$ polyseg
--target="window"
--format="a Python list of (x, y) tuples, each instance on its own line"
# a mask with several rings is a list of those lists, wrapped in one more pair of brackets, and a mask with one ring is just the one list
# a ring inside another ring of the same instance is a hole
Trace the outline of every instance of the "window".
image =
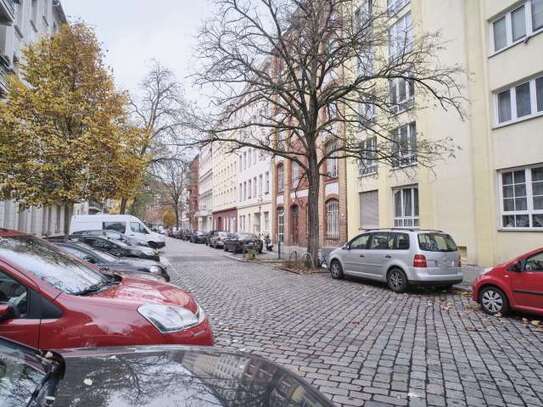
[(412, 106), (414, 99), (414, 81), (411, 79), (407, 80), (403, 78), (398, 78), (390, 81), (390, 96), (391, 102), (393, 106), (393, 110), (397, 113), (406, 110)]
[(257, 198), (257, 190), (258, 186), (257, 183), (257, 179), (255, 176), (253, 179), (253, 198)]
[(360, 227), (363, 229), (370, 229), (379, 227), (379, 208), (378, 191), (372, 191), (360, 193), (359, 197), (360, 213)]
[(387, 3), (387, 7), (389, 14), (394, 14), (401, 10), (403, 7), (410, 3), (410, 0), (388, 0)]
[(364, 234), (357, 237), (351, 241), (350, 245), (350, 249), (353, 250), (366, 250), (368, 245), (370, 234)]
[(243, 185), (243, 200), (246, 200), (247, 198), (247, 182), (244, 182)]
[(358, 111), (359, 119), (362, 128), (366, 124), (370, 124), (370, 122), (374, 122), (376, 118), (376, 107), (374, 103), (369, 103), (362, 101), (358, 103)]
[(542, 252), (530, 257), (525, 261), (524, 266), (524, 271), (531, 272), (543, 272), (543, 252)]
[(26, 287), (3, 272), (0, 271), (0, 304), (11, 304), (15, 306), (22, 318), (27, 313), (28, 301), (28, 296)]
[(285, 184), (284, 179), (284, 166), (285, 165), (281, 164), (277, 166), (277, 189), (278, 193), (283, 193), (284, 191)]
[(332, 141), (327, 143), (325, 147), (325, 153), (328, 157), (326, 160), (326, 172), (329, 177), (333, 178), (337, 178), (338, 174), (338, 165), (337, 150), (337, 141)]
[(280, 242), (284, 242), (284, 234), (285, 230), (284, 223), (284, 208), (279, 208), (277, 209), (278, 229), (278, 239)]
[(377, 173), (377, 136), (367, 138), (360, 143), (360, 155), (361, 157), (359, 161), (359, 175), (363, 176)]
[(498, 124), (504, 124), (517, 121), (538, 115), (543, 114), (543, 75), (496, 93), (496, 100), (497, 120)]
[(532, 0), (532, 6), (531, 10), (532, 18), (532, 30), (535, 31), (543, 28), (543, 0)]
[(416, 130), (416, 124), (414, 122), (400, 127), (392, 134), (393, 144), (392, 148), (393, 158), (393, 168), (408, 166), (417, 162), (416, 145), (417, 145)]
[(390, 59), (395, 59), (403, 55), (411, 50), (413, 42), (413, 30), (411, 13), (410, 12), (398, 19), (398, 21), (389, 29), (389, 53)]
[(410, 242), (409, 235), (404, 233), (393, 233), (394, 238), (394, 250), (409, 250), (410, 246)]
[(454, 252), (458, 250), (456, 245), (452, 237), (447, 234), (439, 233), (419, 233), (418, 238), (419, 248), (424, 251), (437, 252)]
[(141, 223), (137, 222), (130, 222), (130, 228), (132, 232), (145, 234), (149, 234), (149, 233), (145, 227)]
[(418, 187), (407, 187), (409, 188), (404, 188), (394, 191), (394, 227), (415, 227), (419, 226), (419, 214), (418, 191)]
[(331, 200), (326, 203), (326, 239), (339, 239), (339, 202), (336, 200)]
[(263, 195), (263, 174), (259, 175), (258, 191), (258, 195), (261, 196)]
[(242, 201), (243, 201), (243, 188), (241, 183), (240, 182), (239, 189), (239, 200)]
[(248, 183), (248, 194), (247, 199), (251, 199), (252, 197), (252, 180), (249, 180)]
[(31, 9), (31, 19), (34, 25), (34, 28), (37, 29), (37, 25), (38, 7), (38, 0), (32, 0)]
[(265, 190), (265, 194), (269, 194), (270, 190), (270, 173), (267, 171), (265, 174), (265, 186), (264, 184)]
[(530, 36), (543, 28), (543, 0), (527, 0), (522, 4), (516, 8), (503, 14), (496, 19), (491, 23), (494, 52), (497, 52), (523, 40), (526, 36)]
[(291, 171), (292, 171), (291, 178), (291, 183), (294, 188), (298, 187), (301, 179), (301, 169), (300, 165), (296, 162), (292, 160)]
[(543, 166), (532, 168), (527, 168), (504, 172), (500, 174), (501, 187), (502, 215), (502, 227), (507, 229), (516, 228), (543, 228)]
[(371, 238), (368, 249), (371, 250), (392, 250), (394, 242), (394, 236), (389, 233), (385, 232), (381, 232), (379, 233), (375, 233), (371, 234)]

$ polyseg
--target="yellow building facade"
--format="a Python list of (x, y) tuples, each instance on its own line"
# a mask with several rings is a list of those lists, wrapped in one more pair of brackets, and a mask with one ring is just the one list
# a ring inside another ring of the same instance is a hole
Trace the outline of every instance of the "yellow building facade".
[[(356, 236), (361, 230), (376, 227), (420, 227), (444, 230), (453, 236), (468, 263), (486, 266), (518, 255), (533, 248), (543, 246), (543, 0), (512, 1), (508, 0), (388, 0), (373, 1), (381, 7), (395, 7), (395, 19), (403, 25), (407, 21), (412, 24), (414, 37), (425, 32), (440, 32), (445, 45), (438, 58), (443, 65), (459, 65), (465, 70), (459, 81), (467, 101), (465, 105), (466, 117), (462, 119), (457, 113), (439, 108), (411, 109), (399, 113), (400, 132), (418, 139), (439, 140), (450, 137), (458, 148), (455, 157), (436, 162), (433, 168), (424, 168), (407, 155), (398, 169), (382, 165), (360, 166), (356, 160), (349, 160), (347, 167), (347, 205), (349, 238)], [(410, 89), (397, 95), (409, 102)]]

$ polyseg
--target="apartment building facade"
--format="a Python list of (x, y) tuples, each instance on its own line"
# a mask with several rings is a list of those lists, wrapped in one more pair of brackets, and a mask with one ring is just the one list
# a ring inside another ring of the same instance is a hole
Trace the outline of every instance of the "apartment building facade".
[(227, 143), (215, 143), (212, 157), (213, 167), (213, 209), (212, 213), (213, 217), (213, 229), (231, 232), (237, 232), (238, 228), (237, 219), (238, 208), (237, 193), (237, 167), (238, 161), (236, 156), (231, 150), (231, 146)]
[[(59, 0), (0, 0), (0, 99), (4, 96), (7, 90), (6, 74), (18, 73), (18, 65), (22, 57), (22, 49), (45, 35), (50, 35), (56, 32), (61, 25), (67, 23), (66, 15)], [(2, 201), (0, 205), (0, 227), (17, 230), (37, 235), (58, 235), (64, 233), (64, 206), (60, 204), (47, 207), (32, 207), (24, 210), (14, 201)], [(74, 213), (88, 212), (97, 208), (97, 203), (88, 202), (74, 207)]]
[[(465, 72), (460, 81), (465, 96), (469, 101), (465, 106), (467, 114), (463, 121), (456, 113), (431, 108), (416, 110), (417, 90), (407, 82), (390, 83), (391, 100), (398, 104), (398, 120), (397, 137), (405, 141), (397, 165), (391, 168), (371, 161), (347, 160), (348, 237), (352, 238), (362, 230), (377, 227), (421, 227), (445, 230), (454, 237), (468, 263), (491, 265), (541, 245), (543, 238), (543, 52), (543, 13), (543, 0), (514, 1), (504, 0), (463, 1), (447, 0), (439, 2), (439, 7), (427, 0), (389, 0), (372, 2), (381, 6), (392, 8), (396, 17), (390, 27), (391, 36), (400, 25), (410, 36), (439, 31), (447, 45), (440, 52), (439, 61), (450, 66), (460, 64)], [(431, 169), (417, 165), (416, 145), (418, 139), (439, 140), (448, 135), (459, 148), (455, 157), (438, 163)], [(362, 131), (357, 137), (369, 146), (378, 141)], [(368, 2), (361, 1), (358, 6), (368, 8)]]
[(206, 232), (213, 229), (213, 145), (207, 145), (201, 148), (199, 157), (198, 192), (198, 211), (196, 212), (197, 222), (197, 229)]
[(191, 161), (190, 168), (190, 179), (189, 184), (187, 188), (187, 214), (188, 228), (192, 230), (198, 230), (198, 221), (197, 214), (199, 206), (198, 204), (199, 200), (199, 187), (198, 189), (199, 181), (199, 154)]
[(257, 235), (271, 235), (272, 193), (271, 183), (272, 165), (272, 160), (269, 153), (249, 147), (244, 147), (238, 151), (238, 218), (239, 232), (253, 233)]

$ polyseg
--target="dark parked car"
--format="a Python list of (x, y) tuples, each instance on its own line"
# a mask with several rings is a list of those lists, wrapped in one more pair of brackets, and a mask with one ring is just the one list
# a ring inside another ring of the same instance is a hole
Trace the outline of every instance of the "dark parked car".
[(242, 252), (243, 253), (249, 250), (255, 250), (259, 253), (262, 253), (263, 249), (263, 245), (262, 240), (258, 238), (255, 234), (245, 233), (238, 233), (234, 234), (230, 234), (228, 238), (224, 240), (224, 251), (231, 251), (234, 253)]
[(227, 353), (216, 350), (181, 346), (151, 346), (81, 349), (53, 352), (43, 352), (0, 339), (0, 376), (3, 386), (0, 396), (0, 406), (61, 407), (89, 406), (98, 407), (134, 407), (139, 406), (184, 407), (194, 406), (209, 407), (225, 406), (326, 407), (334, 406), (324, 396), (302, 379), (288, 370), (258, 357), (239, 353)]
[(71, 237), (79, 238), (85, 236), (93, 236), (104, 237), (111, 240), (115, 240), (120, 241), (132, 246), (140, 246), (149, 247), (149, 243), (142, 240), (127, 236), (123, 233), (117, 231), (111, 230), (89, 230), (85, 231), (78, 231), (71, 234)]
[(208, 238), (209, 244), (210, 247), (215, 248), (224, 248), (224, 240), (228, 238), (230, 234), (227, 232), (219, 231), (221, 232), (217, 231), (211, 234)]
[(150, 276), (167, 281), (171, 281), (167, 271), (167, 266), (153, 260), (139, 259), (127, 257), (116, 257), (107, 253), (99, 251), (84, 243), (78, 242), (67, 241), (54, 243), (59, 247), (70, 254), (97, 266), (101, 271), (134, 275), (138, 277), (145, 276)]
[(103, 237), (95, 236), (81, 236), (76, 239), (96, 249), (113, 255), (119, 257), (131, 257), (161, 261), (157, 250), (150, 248), (138, 246), (130, 246), (123, 242), (115, 240), (111, 240)]
[(190, 238), (190, 242), (194, 243), (198, 243), (198, 244), (207, 242), (207, 233), (205, 233), (200, 231), (196, 231), (194, 232), (193, 232)]

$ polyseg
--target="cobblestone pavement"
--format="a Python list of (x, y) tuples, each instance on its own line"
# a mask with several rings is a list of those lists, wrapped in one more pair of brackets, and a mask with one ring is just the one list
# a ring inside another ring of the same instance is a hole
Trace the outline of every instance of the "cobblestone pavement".
[(439, 291), (418, 291), (407, 294), (395, 294), (379, 285), (355, 280), (334, 281), (326, 274), (300, 276), (277, 270), (273, 266), (239, 262), (225, 257), (221, 251), (180, 241), (169, 240), (166, 255), (178, 271), (172, 271), (172, 282), (192, 292), (210, 315), (218, 347), (250, 352), (263, 356), (297, 372), (340, 406), (539, 406), (543, 406), (543, 332), (538, 332), (534, 326), (523, 323), (520, 317), (497, 318), (487, 316), (475, 308), (467, 296)]

